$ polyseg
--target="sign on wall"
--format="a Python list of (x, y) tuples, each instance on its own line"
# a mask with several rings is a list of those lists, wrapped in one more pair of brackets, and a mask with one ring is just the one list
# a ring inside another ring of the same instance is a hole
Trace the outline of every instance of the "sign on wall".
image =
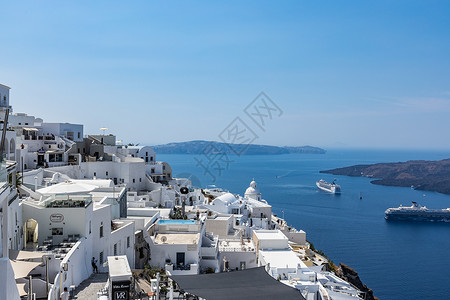
[(51, 214), (50, 217), (49, 216), (51, 222), (57, 222), (55, 223), (62, 222), (64, 221), (64, 215), (63, 215), (59, 213), (54, 213), (56, 214)]
[(130, 288), (130, 281), (113, 281), (112, 284), (112, 292), (113, 300), (129, 300)]

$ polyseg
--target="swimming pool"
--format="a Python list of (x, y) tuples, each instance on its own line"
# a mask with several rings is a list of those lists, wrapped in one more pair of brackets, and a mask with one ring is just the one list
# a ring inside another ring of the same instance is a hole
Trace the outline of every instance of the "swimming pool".
[(195, 220), (159, 220), (159, 224), (195, 224)]

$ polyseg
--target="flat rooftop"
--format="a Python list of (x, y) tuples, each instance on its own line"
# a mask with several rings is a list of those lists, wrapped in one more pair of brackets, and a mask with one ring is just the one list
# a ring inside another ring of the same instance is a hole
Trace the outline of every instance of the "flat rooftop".
[(181, 233), (179, 234), (157, 234), (154, 240), (155, 244), (166, 245), (174, 245), (187, 244), (191, 245), (195, 244), (199, 244), (200, 238), (200, 233), (191, 233), (193, 234), (185, 233)]
[(240, 240), (223, 240), (219, 241), (219, 247), (220, 251), (227, 252), (255, 252), (255, 248), (254, 244), (250, 240), (250, 242), (246, 239), (243, 240), (243, 245)]
[[(229, 215), (231, 216), (219, 216), (214, 219), (216, 220), (221, 220), (223, 221), (228, 220), (233, 216)], [(212, 220), (214, 220), (213, 218)]]
[(277, 230), (255, 230), (254, 233), (259, 240), (286, 240), (288, 239), (281, 231)]
[(266, 263), (270, 263), (270, 267), (283, 268), (297, 268), (299, 263), (303, 269), (307, 267), (301, 260), (293, 251), (289, 250), (260, 250), (258, 255), (261, 255)]
[(127, 276), (131, 276), (132, 275), (130, 267), (126, 256), (124, 255), (122, 256), (110, 256), (106, 259), (108, 259), (109, 274), (111, 278), (118, 277)]

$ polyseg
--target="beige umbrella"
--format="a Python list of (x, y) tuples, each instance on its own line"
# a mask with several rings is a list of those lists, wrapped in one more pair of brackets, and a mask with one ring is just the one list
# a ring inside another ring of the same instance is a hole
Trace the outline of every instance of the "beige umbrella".
[(23, 278), (28, 276), (30, 272), (36, 268), (38, 266), (42, 264), (42, 262), (36, 262), (20, 261), (16, 261), (10, 260), (11, 265), (13, 269), (15, 275), (15, 279)]
[(24, 296), (28, 294), (26, 290), (25, 292), (25, 287), (26, 283), (16, 283), (20, 297)]
[(42, 259), (42, 258), (45, 254), (46, 253), (31, 251), (21, 251), (9, 249), (9, 258), (16, 261), (34, 259)]
[(87, 193), (97, 188), (96, 186), (89, 184), (78, 182), (69, 181), (65, 181), (65, 182), (60, 183), (46, 187), (46, 188), (39, 189), (36, 191), (44, 195), (61, 194), (76, 194)]

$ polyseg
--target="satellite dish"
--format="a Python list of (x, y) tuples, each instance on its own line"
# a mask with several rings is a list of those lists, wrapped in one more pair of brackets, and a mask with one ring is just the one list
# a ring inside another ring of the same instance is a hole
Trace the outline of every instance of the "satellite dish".
[(180, 190), (181, 194), (188, 194), (189, 193), (189, 189), (186, 187), (181, 187)]
[(167, 237), (166, 236), (163, 236), (162, 235), (161, 240), (164, 244), (167, 240)]

